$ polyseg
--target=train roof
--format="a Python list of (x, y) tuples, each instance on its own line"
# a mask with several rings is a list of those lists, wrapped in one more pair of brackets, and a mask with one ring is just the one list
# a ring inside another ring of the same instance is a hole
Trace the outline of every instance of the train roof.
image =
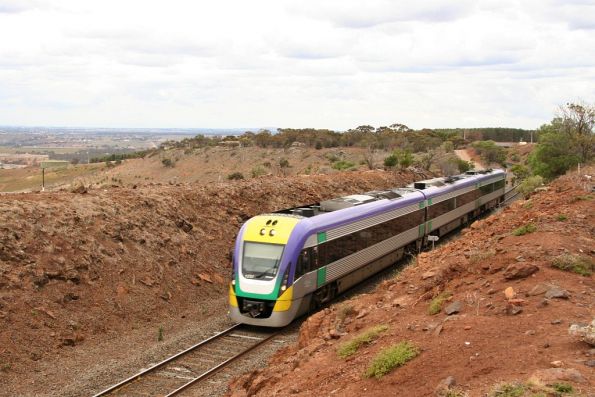
[(496, 169), (492, 170), (476, 171), (453, 176), (435, 178), (416, 182), (405, 187), (379, 191), (372, 191), (361, 194), (348, 195), (320, 202), (316, 204), (279, 211), (277, 215), (284, 214), (302, 219), (297, 227), (310, 233), (336, 227), (348, 221), (354, 221), (379, 214), (388, 211), (406, 207), (436, 196), (448, 193), (452, 191), (492, 180), (502, 179), (505, 174), (503, 170)]

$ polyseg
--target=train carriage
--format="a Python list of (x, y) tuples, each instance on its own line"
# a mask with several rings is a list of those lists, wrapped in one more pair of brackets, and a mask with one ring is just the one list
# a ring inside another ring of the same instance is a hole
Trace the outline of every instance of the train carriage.
[(325, 201), (316, 204), (253, 217), (242, 226), (238, 235), (234, 251), (232, 279), (229, 290), (230, 318), (236, 322), (257, 325), (279, 327), (289, 324), (293, 319), (327, 302), (340, 293), (400, 259), (407, 250), (416, 251), (425, 245), (428, 235), (443, 235), (498, 204), (504, 195), (505, 173), (500, 170), (488, 170), (444, 178), (438, 178), (417, 182), (407, 187), (348, 196)]

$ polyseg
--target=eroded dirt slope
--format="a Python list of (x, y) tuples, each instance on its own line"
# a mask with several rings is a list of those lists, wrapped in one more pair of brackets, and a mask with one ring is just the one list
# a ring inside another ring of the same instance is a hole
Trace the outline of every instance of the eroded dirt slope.
[[(560, 270), (552, 264), (578, 260), (593, 271), (595, 216), (594, 195), (584, 191), (576, 177), (567, 176), (555, 181), (550, 188), (470, 226), (459, 239), (422, 255), (394, 279), (382, 283), (375, 292), (336, 304), (314, 315), (301, 327), (299, 344), (279, 351), (267, 368), (244, 375), (231, 383), (230, 392), (233, 396), (389, 396), (487, 396), (562, 396), (552, 392), (556, 384), (563, 390), (572, 387), (574, 395), (593, 396), (595, 392), (594, 366), (595, 349), (567, 333), (572, 323), (589, 323), (593, 320), (594, 286), (593, 277)], [(420, 350), (418, 356), (379, 379), (365, 377), (364, 373), (380, 350), (403, 341), (410, 341)], [(372, 327), (387, 325), (375, 341), (362, 345), (350, 358), (340, 358), (337, 349)], [(436, 314), (431, 315), (428, 309), (439, 295), (447, 298)], [(493, 394), (495, 385), (502, 382), (512, 391), (508, 394)], [(524, 226), (526, 234), (514, 235), (513, 231)]]
[[(229, 253), (239, 227), (244, 220), (256, 214), (313, 202), (343, 194), (402, 185), (420, 177), (412, 173), (397, 174), (385, 172), (351, 172), (330, 176), (295, 177), (289, 178), (270, 177), (238, 182), (206, 185), (190, 184), (141, 187), (137, 189), (114, 188), (79, 194), (64, 192), (0, 196), (0, 386), (15, 382), (23, 391), (23, 380), (41, 364), (51, 362), (68, 350), (79, 349), (117, 335), (124, 335), (144, 324), (154, 324), (155, 329), (168, 318), (173, 323), (189, 313), (201, 312), (204, 301), (225, 295), (229, 270)], [(108, 350), (94, 359), (98, 362), (113, 353)], [(48, 378), (48, 385), (57, 382)]]

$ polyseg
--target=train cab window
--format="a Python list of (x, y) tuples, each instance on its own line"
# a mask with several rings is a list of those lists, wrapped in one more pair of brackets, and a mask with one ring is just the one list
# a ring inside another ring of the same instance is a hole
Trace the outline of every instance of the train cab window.
[(307, 273), (312, 271), (318, 269), (318, 247), (311, 248), (307, 248), (301, 251), (300, 255), (297, 262), (295, 273), (295, 279), (296, 279)]

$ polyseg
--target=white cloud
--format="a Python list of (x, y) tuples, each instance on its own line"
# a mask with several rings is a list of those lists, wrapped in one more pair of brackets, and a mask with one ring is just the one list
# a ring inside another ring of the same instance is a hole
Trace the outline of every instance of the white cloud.
[(218, 127), (271, 126), (349, 128), (363, 123), (377, 125), (403, 122), (414, 127), (467, 126), (504, 126), (535, 127), (549, 120), (558, 104), (577, 99), (595, 102), (594, 6), (591, 1), (533, 0), (432, 1), (416, 2), (373, 0), (364, 3), (352, 0), (315, 2), (284, 0), (198, 2), (185, 0), (167, 2), (131, 0), (125, 1), (106, 0), (0, 1), (0, 51), (0, 124), (48, 124), (57, 125)]

